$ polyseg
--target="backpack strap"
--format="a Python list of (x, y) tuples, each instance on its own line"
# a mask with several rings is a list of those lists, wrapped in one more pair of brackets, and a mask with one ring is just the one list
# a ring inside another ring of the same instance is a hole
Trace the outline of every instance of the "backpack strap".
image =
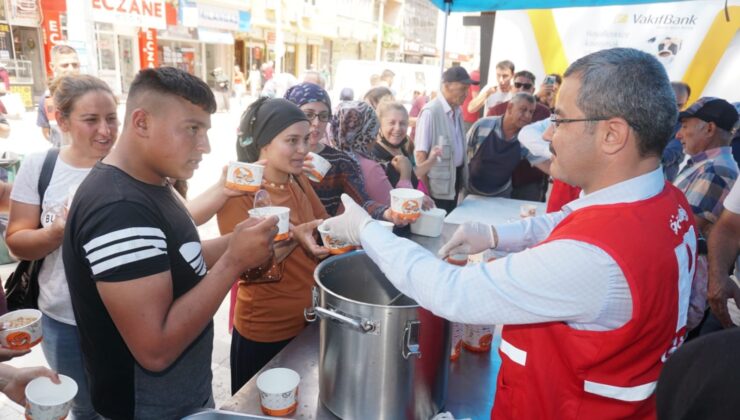
[(49, 149), (44, 160), (41, 170), (37, 186), (37, 188), (40, 198), (40, 206), (43, 205), (43, 201), (45, 193), (49, 185), (60, 150), (60, 149), (55, 147)]

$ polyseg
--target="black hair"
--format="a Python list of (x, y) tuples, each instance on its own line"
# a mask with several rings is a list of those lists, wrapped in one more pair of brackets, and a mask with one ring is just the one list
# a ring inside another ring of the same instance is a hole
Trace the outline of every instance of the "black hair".
[(209, 114), (213, 114), (217, 109), (216, 101), (213, 93), (209, 86), (201, 79), (182, 70), (172, 67), (162, 67), (154, 69), (150, 68), (140, 70), (131, 85), (129, 91), (129, 102), (134, 103), (132, 99), (145, 92), (155, 92), (163, 94), (175, 95), (187, 100), (193, 104), (200, 107)]
[(523, 70), (516, 72), (513, 77), (513, 79), (515, 79), (519, 77), (524, 77), (530, 79), (533, 85), (535, 82), (535, 75), (531, 72), (526, 70)]

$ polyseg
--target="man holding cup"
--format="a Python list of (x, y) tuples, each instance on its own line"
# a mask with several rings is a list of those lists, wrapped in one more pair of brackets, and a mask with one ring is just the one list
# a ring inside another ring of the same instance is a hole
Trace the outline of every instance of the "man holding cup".
[(169, 179), (190, 179), (205, 153), (211, 152), (207, 134), (216, 104), (212, 91), (203, 81), (179, 69), (165, 67), (142, 70), (133, 81), (129, 93), (124, 125), (117, 147), (93, 169), (78, 189), (68, 217), (63, 248), (64, 263), (90, 385), (92, 401), (97, 412), (107, 418), (179, 418), (201, 408), (213, 406), (211, 360), (213, 337), (212, 318), (234, 281), (243, 271), (269, 261), (278, 218), (252, 219), (238, 225), (232, 234), (201, 243), (191, 217), (169, 184)]
[[(475, 324), (505, 324), (500, 350), (502, 360), (492, 418), (647, 418), (655, 416), (654, 390), (663, 363), (683, 342), (691, 281), (696, 261), (696, 229), (683, 194), (664, 180), (660, 166), (660, 155), (671, 134), (676, 115), (675, 99), (664, 69), (651, 55), (632, 49), (615, 48), (594, 53), (575, 61), (565, 73), (553, 119), (554, 132), (549, 139), (553, 152), (552, 175), (584, 190), (584, 195), (560, 211), (494, 227), (478, 223), (465, 222), (440, 251), (441, 256), (459, 253), (473, 254), (492, 248), (515, 253), (480, 266), (458, 267), (443, 262), (416, 244), (390, 236), (347, 198), (344, 215), (325, 221), (334, 236), (361, 245), (398, 289), (438, 315), (456, 322)], [(629, 70), (640, 67), (640, 75)], [(642, 101), (628, 100), (640, 96)]]

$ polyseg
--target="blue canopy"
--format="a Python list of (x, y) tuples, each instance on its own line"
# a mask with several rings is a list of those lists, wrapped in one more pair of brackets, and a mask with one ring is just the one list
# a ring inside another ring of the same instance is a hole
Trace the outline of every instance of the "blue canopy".
[[(572, 7), (603, 6), (612, 5), (622, 5), (650, 3), (674, 2), (678, 0), (451, 0), (450, 12), (472, 12), (506, 10), (539, 9), (546, 9)], [(444, 0), (430, 0), (433, 4), (444, 11), (446, 6)]]

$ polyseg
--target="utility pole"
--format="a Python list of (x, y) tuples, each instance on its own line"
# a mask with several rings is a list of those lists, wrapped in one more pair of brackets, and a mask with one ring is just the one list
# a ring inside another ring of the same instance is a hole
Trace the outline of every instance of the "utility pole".
[(463, 26), (480, 26), (480, 84), (481, 88), (486, 86), (490, 67), (490, 63), (492, 43), (496, 12), (481, 12), (480, 16), (463, 16)]
[(384, 15), (384, 10), (385, 0), (378, 0), (379, 7), (378, 18), (377, 39), (376, 48), (375, 61), (382, 61), (381, 58), (383, 37)]

